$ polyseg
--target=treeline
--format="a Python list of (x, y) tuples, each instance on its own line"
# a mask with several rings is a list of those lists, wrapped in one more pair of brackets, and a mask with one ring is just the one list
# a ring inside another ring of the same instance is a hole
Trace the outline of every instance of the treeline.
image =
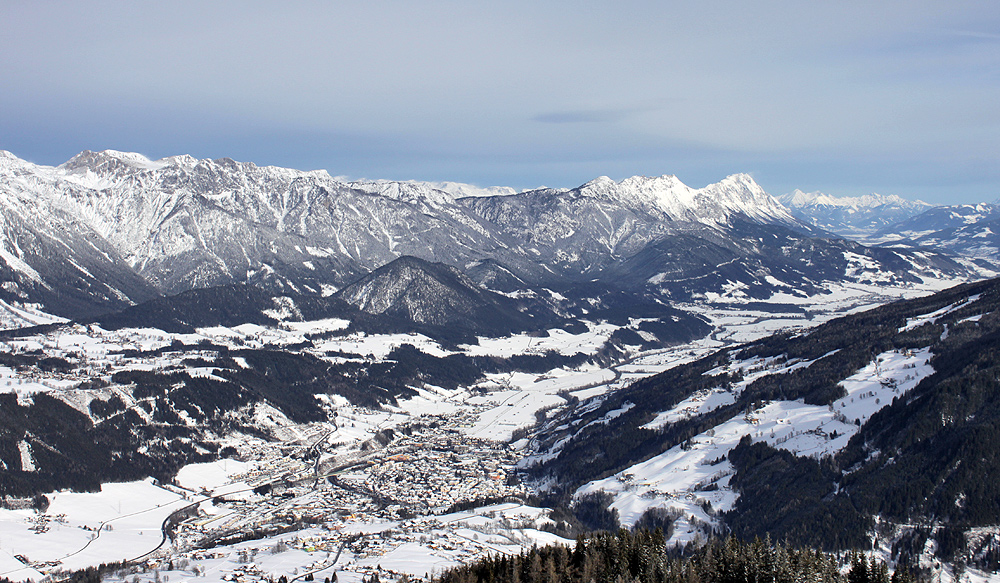
[(856, 554), (849, 555), (850, 568), (842, 575), (837, 556), (810, 549), (797, 549), (757, 539), (748, 544), (730, 536), (724, 540), (715, 539), (702, 546), (691, 549), (667, 548), (661, 531), (619, 531), (615, 533), (603, 533), (578, 538), (574, 547), (556, 546), (536, 547), (514, 556), (498, 555), (446, 571), (435, 579), (436, 583), (576, 583), (580, 582), (679, 583), (790, 583), (804, 581), (815, 583), (911, 583), (915, 579), (905, 568), (890, 574), (885, 563)]
[(67, 578), (60, 579), (60, 583), (101, 583), (104, 576), (121, 570), (125, 568), (127, 563), (123, 561), (121, 562), (103, 563), (96, 567), (90, 567), (72, 572)]
[[(641, 291), (627, 291), (610, 287), (605, 283), (589, 281), (556, 288), (564, 298), (560, 303), (559, 310), (574, 318), (592, 321), (603, 321), (620, 326), (627, 326), (635, 319), (643, 319), (637, 328), (656, 336), (660, 345), (678, 344), (706, 336), (712, 329), (705, 319), (665, 304), (657, 295)], [(586, 330), (586, 326), (576, 320), (578, 328), (574, 330), (564, 323), (558, 326), (572, 333), (579, 333)], [(648, 345), (649, 341), (631, 336), (633, 345), (640, 339), (643, 345)]]
[[(371, 361), (358, 355), (338, 353), (345, 361), (332, 363), (309, 353), (274, 349), (231, 349), (207, 345), (183, 346), (172, 349), (181, 352), (198, 351), (202, 356), (184, 359), (185, 365), (216, 369), (215, 376), (226, 380), (190, 376), (184, 369), (157, 371), (128, 370), (115, 373), (111, 379), (117, 384), (133, 385), (136, 398), (153, 400), (156, 405), (153, 418), (164, 423), (178, 423), (180, 418), (170, 412), (184, 410), (189, 417), (200, 422), (209, 421), (227, 412), (253, 403), (265, 401), (296, 422), (313, 422), (327, 419), (315, 395), (338, 394), (354, 404), (376, 409), (416, 394), (412, 387), (428, 383), (451, 390), (477, 383), (485, 374), (516, 371), (541, 372), (564, 366), (578, 366), (588, 361), (589, 357), (580, 353), (568, 356), (552, 352), (536, 355), (517, 355), (507, 358), (455, 354), (443, 357), (432, 356), (408, 344), (402, 344), (380, 361)], [(102, 417), (112, 413), (120, 406), (112, 401), (91, 405), (91, 410)]]
[[(603, 490), (574, 497), (570, 497), (567, 493), (551, 493), (547, 496), (537, 498), (529, 501), (529, 504), (551, 508), (550, 517), (553, 522), (542, 526), (542, 529), (566, 538), (573, 538), (582, 534), (597, 532), (615, 532), (621, 527), (617, 510), (609, 507), (615, 499)], [(673, 527), (673, 517), (671, 520), (658, 524), (668, 539)]]

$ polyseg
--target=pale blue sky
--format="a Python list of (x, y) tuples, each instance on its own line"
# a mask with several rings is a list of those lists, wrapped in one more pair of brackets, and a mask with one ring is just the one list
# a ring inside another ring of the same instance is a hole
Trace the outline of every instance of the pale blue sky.
[(481, 185), (574, 186), (600, 175), (673, 174), (696, 188), (737, 172), (749, 172), (773, 195), (799, 188), (849, 196), (874, 191), (941, 203), (1000, 199), (1000, 4), (994, 1), (790, 2), (637, 1), (601, 2), (304, 2), (73, 2), (0, 0), (0, 147), (37, 163), (59, 164), (83, 149), (130, 149), (154, 158), (183, 153), (327, 171), (352, 177), (464, 181)]

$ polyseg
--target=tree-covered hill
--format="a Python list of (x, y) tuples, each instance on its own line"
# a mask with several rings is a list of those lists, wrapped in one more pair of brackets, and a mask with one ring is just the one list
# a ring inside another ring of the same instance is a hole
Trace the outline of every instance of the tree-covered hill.
[[(874, 517), (880, 516), (882, 536), (899, 538), (901, 525), (928, 524), (932, 537), (943, 527), (959, 531), (957, 550), (974, 559), (995, 553), (996, 540), (966, 542), (961, 533), (972, 527), (1000, 525), (1000, 482), (982, 477), (1000, 475), (1000, 284), (1000, 280), (992, 280), (963, 285), (917, 300), (903, 301), (834, 320), (802, 334), (782, 334), (716, 353), (641, 381), (602, 400), (586, 401), (543, 424), (535, 437), (539, 452), (550, 454), (529, 470), (534, 479), (553, 479), (567, 493), (593, 480), (616, 474), (689, 441), (732, 419), (748, 415), (770, 402), (787, 401), (827, 408), (846, 395), (842, 382), (890, 351), (911, 354), (927, 349), (932, 372), (911, 389), (882, 402), (869, 418), (845, 421), (861, 425), (848, 443), (824, 458), (802, 457), (748, 436), (727, 455), (734, 472), (727, 484), (739, 495), (734, 507), (721, 518), (726, 527), (742, 538), (769, 535), (778, 540), (829, 549), (870, 548), (876, 536)], [(652, 429), (649, 422), (699, 391), (734, 388), (732, 402)], [(733, 364), (750, 362), (801, 363), (767, 375), (755, 370), (751, 383), (742, 375), (748, 371)]]

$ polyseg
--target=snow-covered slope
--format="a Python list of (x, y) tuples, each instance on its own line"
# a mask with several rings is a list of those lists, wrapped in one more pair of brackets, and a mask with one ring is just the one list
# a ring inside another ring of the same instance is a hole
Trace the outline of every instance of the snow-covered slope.
[(889, 225), (878, 233), (880, 237), (902, 237), (914, 239), (926, 236), (936, 232), (960, 228), (996, 218), (1000, 215), (1000, 206), (986, 203), (966, 204), (936, 207), (914, 216), (906, 220)]
[(881, 195), (875, 193), (858, 197), (838, 197), (817, 192), (807, 193), (797, 190), (790, 193), (776, 197), (795, 217), (813, 226), (845, 237), (864, 240), (885, 227), (904, 220), (930, 209), (933, 205), (919, 201), (911, 201), (895, 195)]
[(28, 163), (0, 150), (0, 285), (0, 299), (19, 309), (25, 309), (24, 304), (44, 304), (50, 313), (62, 316), (78, 316), (116, 309), (157, 296), (156, 290), (125, 265), (116, 249), (86, 222), (79, 220), (74, 208), (56, 197), (45, 195), (57, 188), (68, 193), (86, 189), (63, 179), (58, 171)]
[(59, 168), (70, 176), (92, 180), (95, 175), (103, 188), (78, 192), (71, 202), (128, 260), (137, 271), (168, 293), (223, 283), (262, 282), (317, 292), (328, 286), (339, 287), (403, 254), (412, 254), (453, 264), (483, 258), (500, 245), (487, 226), (454, 203), (451, 195), (416, 184), (389, 182), (345, 184), (322, 172), (308, 172), (236, 162), (229, 159), (197, 161), (188, 157), (169, 158), (155, 162), (124, 160), (117, 154), (85, 152)]
[(671, 368), (618, 390), (575, 403), (541, 421), (531, 441), (534, 455), (521, 465), (539, 487), (585, 494), (605, 491), (626, 526), (636, 523), (648, 509), (669, 509), (676, 513), (675, 542), (688, 542), (696, 531), (718, 532), (720, 526), (746, 539), (755, 536), (789, 537), (798, 544), (869, 545), (877, 515), (879, 539), (910, 531), (916, 525), (998, 528), (1000, 515), (991, 504), (997, 490), (981, 477), (995, 474), (996, 406), (1000, 279), (954, 287), (929, 297), (898, 302), (833, 320), (804, 332), (779, 334), (727, 349)]

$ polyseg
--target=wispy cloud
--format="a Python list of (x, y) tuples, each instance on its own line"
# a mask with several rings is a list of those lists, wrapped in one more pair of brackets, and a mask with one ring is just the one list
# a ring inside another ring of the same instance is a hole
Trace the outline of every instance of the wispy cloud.
[(989, 40), (1000, 41), (1000, 34), (988, 32), (968, 30), (946, 30), (943, 32), (956, 36), (976, 39), (985, 40)]
[(638, 114), (659, 111), (665, 109), (675, 99), (654, 99), (640, 104), (622, 107), (568, 109), (543, 113), (530, 118), (536, 122), (554, 124), (616, 123)]
[(630, 111), (626, 110), (580, 110), (576, 111), (550, 112), (538, 115), (532, 118), (535, 121), (543, 123), (558, 124), (591, 123), (611, 123), (620, 121), (629, 115)]

